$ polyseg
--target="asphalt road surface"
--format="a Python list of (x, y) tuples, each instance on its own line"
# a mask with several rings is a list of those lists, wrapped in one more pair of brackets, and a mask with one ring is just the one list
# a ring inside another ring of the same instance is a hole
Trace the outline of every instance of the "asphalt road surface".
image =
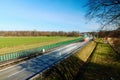
[(43, 55), (37, 57), (26, 61), (20, 63), (9, 67), (4, 69), (0, 70), (0, 80), (25, 80), (39, 72), (41, 72), (46, 69), (58, 62), (68, 56), (72, 54), (73, 51), (77, 51), (75, 50), (78, 49), (87, 43), (85, 42), (76, 42), (78, 43), (73, 43), (59, 48)]

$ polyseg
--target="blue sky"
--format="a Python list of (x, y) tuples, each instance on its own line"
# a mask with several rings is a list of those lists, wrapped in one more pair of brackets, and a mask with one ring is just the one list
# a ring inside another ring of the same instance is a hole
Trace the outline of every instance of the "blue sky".
[(98, 30), (96, 29), (100, 26), (95, 22), (93, 21), (89, 21), (89, 22), (84, 18), (85, 12), (86, 14), (86, 9), (84, 6), (87, 1), (88, 0), (0, 0), (0, 30), (13, 30), (11, 31), (18, 30), (29, 30), (46, 31), (81, 31), (79, 32), (93, 31)]

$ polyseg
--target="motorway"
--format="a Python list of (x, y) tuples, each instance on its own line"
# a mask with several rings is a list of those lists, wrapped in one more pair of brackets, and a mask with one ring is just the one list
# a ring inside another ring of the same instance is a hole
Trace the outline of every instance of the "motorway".
[(48, 53), (46, 53), (43, 55), (39, 56), (35, 58), (33, 58), (31, 59), (20, 63), (6, 68), (1, 70), (0, 71), (0, 80), (25, 80), (39, 72), (41, 72), (50, 67), (53, 66), (53, 65), (66, 57), (67, 57), (73, 54), (71, 53), (74, 51), (75, 51), (80, 48), (88, 42), (78, 42), (76, 43), (71, 43), (71, 44), (60, 47), (55, 50), (52, 51)]

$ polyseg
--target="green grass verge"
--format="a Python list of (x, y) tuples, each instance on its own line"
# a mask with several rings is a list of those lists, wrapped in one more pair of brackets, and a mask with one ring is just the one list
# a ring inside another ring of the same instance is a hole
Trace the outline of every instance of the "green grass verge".
[(76, 55), (79, 59), (85, 62), (86, 62), (89, 57), (94, 49), (96, 44), (94, 41), (91, 41), (91, 42), (78, 51)]

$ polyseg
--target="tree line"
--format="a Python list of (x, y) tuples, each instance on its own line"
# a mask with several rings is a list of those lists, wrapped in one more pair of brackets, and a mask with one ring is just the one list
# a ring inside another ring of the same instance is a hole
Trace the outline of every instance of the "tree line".
[(118, 38), (119, 37), (120, 39), (120, 31), (112, 30), (114, 31), (101, 31), (98, 33), (98, 37), (111, 37)]
[(65, 36), (72, 37), (76, 37), (80, 36), (80, 32), (74, 31), (70, 32), (58, 31), (59, 32), (54, 31), (50, 32), (51, 31), (0, 31), (0, 36)]
[(118, 30), (106, 31), (104, 31), (102, 30), (98, 32), (87, 32), (97, 37), (103, 38), (107, 37), (120, 38), (120, 28), (116, 29)]

